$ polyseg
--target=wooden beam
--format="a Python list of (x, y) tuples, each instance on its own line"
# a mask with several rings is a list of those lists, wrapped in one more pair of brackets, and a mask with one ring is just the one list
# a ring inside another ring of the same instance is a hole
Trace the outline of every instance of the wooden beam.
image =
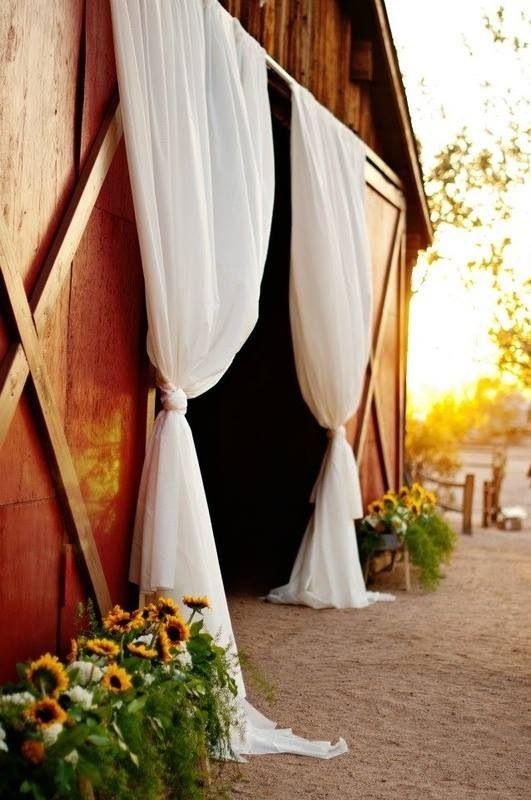
[[(84, 165), (81, 174), (30, 299), (30, 307), (33, 313), (36, 328), (39, 335), (44, 332), (52, 315), (59, 293), (70, 272), (71, 263), (76, 252), (122, 137), (122, 120), (118, 101), (115, 96), (112, 102)], [(0, 368), (0, 448), (5, 440), (29, 373), (28, 365), (21, 344), (14, 344), (8, 351)]]
[(111, 599), (82, 495), (74, 465), (60, 418), (29, 305), (20, 274), (17, 270), (14, 252), (5, 223), (0, 216), (0, 272), (31, 375), (49, 441), (52, 464), (70, 538), (79, 551), (91, 583), (99, 610), (103, 614), (111, 607)]
[(351, 79), (356, 82), (359, 81), (372, 81), (373, 77), (373, 55), (372, 42), (367, 40), (352, 40), (351, 45), (351, 58), (350, 67)]

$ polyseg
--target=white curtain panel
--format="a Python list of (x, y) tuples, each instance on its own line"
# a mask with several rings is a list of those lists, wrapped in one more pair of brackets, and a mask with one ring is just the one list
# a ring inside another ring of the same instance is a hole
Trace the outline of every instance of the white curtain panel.
[[(179, 599), (183, 593), (208, 594), (213, 608), (207, 624), (224, 645), (235, 644), (205, 494), (192, 435), (186, 419), (187, 400), (209, 390), (222, 376), (254, 326), (257, 318), (260, 283), (267, 251), (274, 194), (273, 142), (264, 51), (215, 0), (111, 0), (116, 59), (127, 153), (144, 274), (149, 331), (148, 352), (157, 372), (163, 405), (148, 446), (140, 488), (130, 574), (144, 592), (161, 591)], [(247, 723), (245, 740), (235, 742), (237, 752), (301, 752), (328, 757), (344, 750), (344, 742), (334, 749), (327, 743), (307, 743), (279, 730), (246, 703), (242, 676), (238, 670), (239, 695)]]
[(317, 421), (329, 431), (329, 443), (312, 497), (316, 507), (304, 536), (288, 584), (271, 591), (267, 598), (274, 602), (302, 604), (314, 607), (362, 608), (377, 600), (391, 600), (391, 596), (366, 591), (360, 564), (353, 520), (363, 514), (358, 472), (352, 449), (345, 437), (345, 424), (358, 408), (370, 349), (372, 296), (370, 258), (366, 225), (364, 168), (365, 148), (362, 142), (302, 87), (294, 85), (292, 97), (291, 162), (292, 190), (292, 218), (290, 312), (295, 363), (302, 395)]

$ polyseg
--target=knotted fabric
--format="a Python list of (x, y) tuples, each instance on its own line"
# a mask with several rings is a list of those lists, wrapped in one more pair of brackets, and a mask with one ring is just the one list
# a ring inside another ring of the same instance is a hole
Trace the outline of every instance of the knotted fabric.
[(161, 399), (163, 407), (165, 411), (174, 411), (185, 416), (187, 409), (187, 398), (185, 392), (181, 389), (170, 384), (161, 388)]
[(370, 348), (372, 299), (371, 272), (365, 210), (365, 147), (357, 137), (320, 105), (308, 91), (296, 85), (292, 98), (291, 159), (292, 191), (292, 233), (290, 287), (290, 316), (296, 369), (303, 398), (321, 426), (329, 430), (329, 442), (312, 495), (315, 508), (302, 541), (288, 584), (271, 591), (267, 598), (271, 601), (309, 605), (315, 607), (362, 608), (377, 599), (393, 599), (389, 596), (366, 592), (360, 564), (353, 520), (362, 516), (362, 503), (358, 472), (352, 449), (345, 437), (345, 424), (357, 410)]
[(147, 450), (139, 494), (129, 576), (146, 592), (163, 591), (179, 600), (183, 592), (210, 596), (213, 610), (209, 617), (211, 630), (225, 645), (234, 639), (206, 499), (191, 430), (186, 419), (187, 400), (205, 392), (220, 379), (253, 328), (257, 318), (260, 284), (268, 246), (274, 190), (273, 142), (264, 51), (215, 0), (187, 0), (183, 3), (157, 0), (112, 0), (113, 28), (124, 132), (145, 281), (149, 356), (157, 371), (163, 409), (157, 418)]

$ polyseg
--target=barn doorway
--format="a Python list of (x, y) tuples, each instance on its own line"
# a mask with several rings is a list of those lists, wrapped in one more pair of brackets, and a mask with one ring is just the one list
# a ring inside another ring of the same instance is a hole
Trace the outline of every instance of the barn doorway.
[(271, 237), (261, 290), (259, 319), (255, 328), (224, 377), (213, 389), (189, 403), (188, 419), (193, 431), (225, 584), (228, 590), (262, 592), (287, 581), (312, 509), (309, 499), (327, 444), (326, 433), (317, 423), (304, 402), (299, 389), (293, 358), (288, 302), (291, 214), (289, 146), (289, 129), (274, 119), (276, 187)]

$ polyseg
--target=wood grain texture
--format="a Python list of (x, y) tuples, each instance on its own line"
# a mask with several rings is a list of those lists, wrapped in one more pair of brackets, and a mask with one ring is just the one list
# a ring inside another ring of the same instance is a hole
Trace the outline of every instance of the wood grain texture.
[(2, 610), (0, 625), (2, 644), (0, 651), (0, 682), (14, 679), (15, 664), (48, 651), (53, 652), (57, 645), (58, 614), (60, 599), (61, 546), (63, 525), (60, 511), (54, 498), (34, 502), (18, 503), (0, 506), (0, 606)]
[(96, 208), (74, 261), (70, 311), (69, 340), (69, 390), (66, 419), (67, 433), (92, 527), (114, 602), (126, 603), (128, 596), (127, 580), (130, 543), (136, 500), (136, 494), (144, 449), (144, 418), (142, 367), (145, 361), (145, 328), (143, 286), (136, 232), (133, 224)]

